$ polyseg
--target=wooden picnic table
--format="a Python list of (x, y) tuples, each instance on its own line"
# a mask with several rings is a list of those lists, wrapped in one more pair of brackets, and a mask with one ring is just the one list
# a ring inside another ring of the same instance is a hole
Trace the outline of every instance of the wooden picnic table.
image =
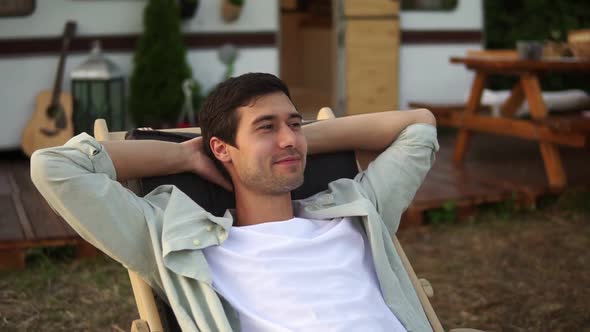
[[(565, 129), (553, 124), (542, 98), (542, 92), (539, 80), (540, 75), (547, 72), (590, 72), (590, 59), (583, 60), (574, 58), (545, 58), (538, 60), (527, 60), (512, 56), (499, 56), (482, 56), (450, 57), (450, 63), (461, 64), (474, 71), (475, 74), (467, 104), (460, 114), (455, 114), (454, 121), (459, 130), (453, 156), (453, 162), (457, 165), (462, 165), (472, 133), (477, 132), (483, 132), (511, 136), (538, 141), (550, 187), (557, 189), (563, 188), (566, 183), (566, 177), (558, 149), (558, 145), (577, 147), (585, 147), (586, 136), (582, 133), (571, 130), (560, 130)], [(501, 107), (501, 117), (496, 117), (479, 113), (482, 95), (487, 78), (492, 75), (517, 76), (518, 80), (512, 89), (509, 97)], [(516, 112), (526, 98), (531, 114), (531, 119), (519, 119), (514, 117)]]

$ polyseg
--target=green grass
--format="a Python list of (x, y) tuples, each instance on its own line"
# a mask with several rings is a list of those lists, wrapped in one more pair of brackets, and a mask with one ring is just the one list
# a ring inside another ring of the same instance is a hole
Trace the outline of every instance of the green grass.
[(433, 225), (449, 224), (457, 221), (458, 216), (456, 203), (453, 201), (445, 202), (441, 208), (434, 209), (426, 211), (427, 220)]
[[(546, 195), (539, 198), (534, 206), (523, 206), (517, 203), (518, 201), (516, 194), (513, 194), (512, 198), (500, 202), (481, 204), (476, 207), (477, 213), (471, 220), (476, 223), (481, 222), (487, 222), (491, 220), (508, 222), (525, 214), (538, 212), (542, 213), (546, 211), (559, 211), (559, 213), (567, 215), (576, 214), (586, 216), (590, 216), (590, 191), (568, 191), (560, 195)], [(457, 222), (459, 216), (457, 203), (453, 201), (448, 201), (439, 208), (426, 211), (427, 222), (433, 225), (452, 224)]]

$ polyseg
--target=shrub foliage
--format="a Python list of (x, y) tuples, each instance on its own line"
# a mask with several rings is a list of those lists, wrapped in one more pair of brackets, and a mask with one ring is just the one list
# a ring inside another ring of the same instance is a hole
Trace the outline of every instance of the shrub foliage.
[[(485, 26), (485, 38), (486, 48), (495, 49), (501, 48), (514, 50), (517, 40), (533, 40), (544, 41), (548, 40), (567, 41), (567, 31), (585, 28), (590, 28), (590, 5), (588, 1), (570, 0), (484, 0)], [(556, 90), (572, 88), (584, 89), (590, 92), (590, 84), (583, 74), (551, 74), (544, 77), (541, 83), (544, 90)], [(515, 80), (494, 78), (490, 82), (492, 88), (510, 89)]]
[(136, 126), (145, 126), (160, 127), (167, 124), (174, 124), (183, 104), (182, 83), (184, 79), (192, 77), (192, 72), (186, 60), (186, 52), (180, 28), (179, 10), (175, 0), (150, 0), (144, 10), (144, 30), (139, 40), (134, 56), (134, 67), (130, 82), (130, 94), (129, 109)]

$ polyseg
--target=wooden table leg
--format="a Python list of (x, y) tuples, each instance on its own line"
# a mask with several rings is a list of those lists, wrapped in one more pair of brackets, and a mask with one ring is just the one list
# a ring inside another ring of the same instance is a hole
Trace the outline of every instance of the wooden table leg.
[[(486, 74), (481, 72), (477, 72), (472, 85), (469, 98), (464, 112), (463, 113), (463, 117), (467, 117), (474, 116), (479, 108), (482, 94), (485, 86)], [(455, 165), (459, 165), (463, 162), (470, 138), (471, 132), (465, 128), (461, 128), (458, 133), (453, 156), (453, 161)]]
[[(550, 187), (557, 189), (560, 189), (564, 187), (566, 183), (566, 176), (563, 167), (558, 148), (555, 144), (540, 141), (540, 149), (544, 163), (546, 172), (549, 182)], [(520, 81), (524, 90), (525, 95), (529, 105), (531, 116), (535, 119), (542, 119), (546, 118), (548, 113), (542, 98), (542, 92), (537, 75), (533, 73), (525, 73), (520, 76)]]
[(505, 101), (501, 107), (501, 115), (504, 117), (513, 117), (516, 113), (523, 102), (525, 98), (523, 88), (520, 81), (515, 84), (515, 85), (511, 91), (509, 98)]

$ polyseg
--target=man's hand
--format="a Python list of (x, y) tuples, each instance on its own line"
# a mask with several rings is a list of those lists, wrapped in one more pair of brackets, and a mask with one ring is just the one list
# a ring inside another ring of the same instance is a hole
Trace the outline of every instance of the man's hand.
[(117, 180), (121, 181), (152, 176), (158, 176), (188, 172), (192, 172), (230, 191), (234, 190), (230, 181), (223, 176), (214, 163), (204, 152), (202, 138), (198, 137), (182, 143), (177, 143), (154, 140), (105, 141), (101, 142), (112, 160), (117, 174)]
[(205, 154), (203, 146), (203, 141), (202, 137), (196, 137), (196, 138), (180, 143), (186, 150), (189, 156), (190, 156), (188, 164), (188, 171), (195, 173), (212, 182), (221, 186), (229, 191), (233, 191), (233, 187), (230, 181), (224, 177), (211, 158)]

